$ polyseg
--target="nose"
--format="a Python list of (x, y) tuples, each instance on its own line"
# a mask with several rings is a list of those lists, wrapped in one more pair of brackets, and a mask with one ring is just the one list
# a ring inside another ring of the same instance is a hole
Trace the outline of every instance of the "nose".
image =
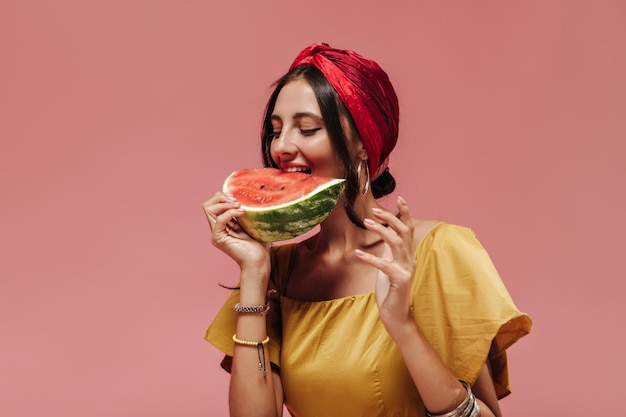
[(271, 144), (271, 148), (272, 152), (278, 155), (289, 155), (293, 154), (297, 152), (297, 147), (293, 140), (292, 134), (294, 130), (288, 129), (283, 129), (280, 134), (280, 135), (274, 138)]

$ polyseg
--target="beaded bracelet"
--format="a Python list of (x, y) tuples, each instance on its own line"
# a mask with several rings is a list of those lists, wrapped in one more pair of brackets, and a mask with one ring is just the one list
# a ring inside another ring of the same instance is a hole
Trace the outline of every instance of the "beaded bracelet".
[(260, 346), (267, 344), (270, 340), (268, 335), (263, 341), (256, 342), (238, 339), (234, 333), (232, 337), (233, 341), (237, 344), (249, 346), (255, 346), (262, 345)]
[(245, 346), (257, 347), (257, 351), (259, 363), (258, 364), (258, 369), (263, 371), (263, 377), (266, 378), (267, 376), (267, 372), (264, 345), (268, 343), (270, 339), (268, 335), (264, 340), (257, 342), (238, 339), (234, 333), (232, 339), (234, 343)]

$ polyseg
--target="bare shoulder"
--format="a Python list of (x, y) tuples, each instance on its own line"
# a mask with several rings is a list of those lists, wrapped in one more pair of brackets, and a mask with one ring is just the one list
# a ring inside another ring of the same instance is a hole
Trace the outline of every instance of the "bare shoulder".
[(412, 218), (413, 226), (414, 230), (413, 235), (413, 242), (414, 248), (417, 248), (424, 237), (437, 225), (442, 223), (442, 220), (422, 219)]

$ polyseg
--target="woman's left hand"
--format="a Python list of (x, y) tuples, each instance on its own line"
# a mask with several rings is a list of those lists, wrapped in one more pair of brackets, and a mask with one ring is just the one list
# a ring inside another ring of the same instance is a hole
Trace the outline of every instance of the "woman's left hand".
[(416, 266), (414, 254), (414, 226), (408, 207), (404, 199), (398, 196), (397, 205), (400, 214), (399, 219), (391, 213), (378, 209), (372, 209), (373, 215), (379, 220), (388, 225), (387, 227), (370, 219), (365, 219), (364, 224), (367, 229), (378, 234), (384, 240), (386, 248), (382, 258), (359, 250), (355, 251), (358, 257), (375, 268), (379, 271), (376, 281), (376, 298), (381, 319), (387, 330), (393, 336), (394, 330), (399, 330), (403, 324), (414, 322), (410, 312), (410, 293), (412, 280)]

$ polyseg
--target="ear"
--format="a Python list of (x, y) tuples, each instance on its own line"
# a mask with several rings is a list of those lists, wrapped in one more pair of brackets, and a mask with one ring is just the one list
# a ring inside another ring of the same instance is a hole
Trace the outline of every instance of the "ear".
[(367, 160), (368, 158), (367, 152), (364, 146), (362, 144), (360, 148), (357, 152), (357, 155), (358, 159), (363, 160)]

